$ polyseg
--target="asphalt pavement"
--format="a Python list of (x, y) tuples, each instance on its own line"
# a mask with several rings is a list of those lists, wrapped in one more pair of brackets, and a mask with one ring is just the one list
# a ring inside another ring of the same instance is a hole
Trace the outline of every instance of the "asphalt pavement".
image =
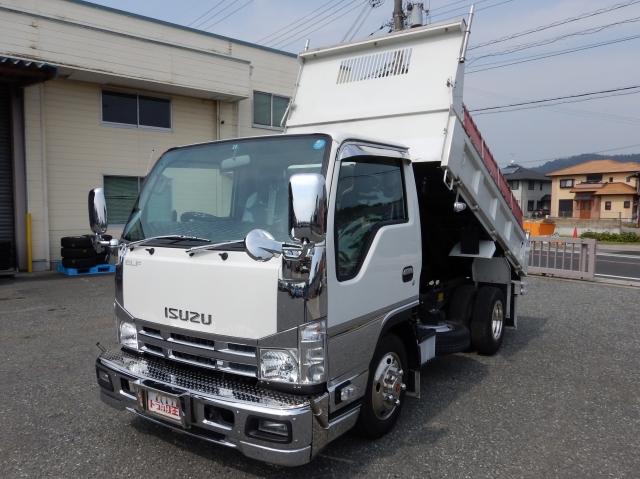
[(95, 382), (94, 359), (99, 352), (94, 343), (114, 345), (113, 275), (69, 277), (56, 273), (41, 273), (0, 280), (0, 477), (5, 478), (185, 478), (247, 477), (256, 478), (386, 477), (445, 478), (638, 478), (640, 469), (640, 312), (640, 289), (558, 279), (530, 278), (529, 294), (521, 298), (517, 331), (507, 330), (502, 350), (490, 358), (468, 353), (439, 357), (423, 368), (421, 399), (407, 398), (399, 423), (383, 440), (366, 441), (349, 434), (338, 439), (310, 464), (293, 470), (249, 460), (235, 451), (177, 434), (101, 404)]

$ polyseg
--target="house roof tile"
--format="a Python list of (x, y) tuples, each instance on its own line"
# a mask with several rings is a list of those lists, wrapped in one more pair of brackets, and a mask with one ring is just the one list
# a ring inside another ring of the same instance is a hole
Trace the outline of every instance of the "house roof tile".
[(594, 195), (613, 195), (630, 194), (632, 195), (637, 193), (636, 188), (621, 182), (617, 182), (613, 183), (604, 183), (604, 186), (596, 188), (594, 187), (592, 191), (588, 188), (581, 188), (577, 189), (575, 188), (570, 190), (571, 193), (590, 193)]
[(514, 180), (533, 180), (549, 182), (551, 179), (540, 173), (517, 165), (511, 165), (502, 169), (503, 176), (509, 181)]
[(607, 160), (595, 160), (545, 174), (548, 176), (558, 176), (584, 174), (599, 173), (634, 172), (640, 171), (640, 163), (630, 162), (617, 162), (609, 159)]

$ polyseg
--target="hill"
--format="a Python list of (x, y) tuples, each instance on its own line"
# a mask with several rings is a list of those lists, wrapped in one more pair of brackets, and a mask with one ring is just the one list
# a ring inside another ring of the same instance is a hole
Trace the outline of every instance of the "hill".
[(537, 172), (545, 174), (580, 164), (588, 161), (609, 159), (618, 162), (636, 162), (640, 163), (640, 153), (635, 154), (617, 155), (609, 155), (591, 154), (587, 153), (570, 157), (548, 161), (542, 165), (531, 168), (530, 169)]

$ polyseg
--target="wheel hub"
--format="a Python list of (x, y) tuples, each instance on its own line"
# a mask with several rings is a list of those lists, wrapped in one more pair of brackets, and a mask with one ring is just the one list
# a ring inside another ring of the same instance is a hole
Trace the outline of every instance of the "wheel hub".
[(391, 352), (383, 356), (375, 372), (372, 385), (372, 398), (373, 410), (376, 416), (380, 419), (386, 419), (391, 416), (396, 407), (400, 405), (400, 394), (406, 389), (406, 385), (402, 381), (403, 372), (399, 358), (395, 353)]
[(499, 300), (495, 305), (492, 314), (492, 331), (493, 339), (497, 341), (501, 336), (504, 323), (504, 317), (502, 304)]

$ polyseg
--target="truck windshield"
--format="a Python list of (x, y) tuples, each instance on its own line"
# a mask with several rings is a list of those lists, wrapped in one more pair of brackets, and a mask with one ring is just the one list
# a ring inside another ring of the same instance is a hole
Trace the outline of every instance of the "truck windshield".
[(213, 242), (242, 241), (250, 230), (259, 228), (267, 231), (280, 241), (288, 241), (288, 184), (291, 176), (300, 173), (324, 173), (324, 166), (329, 153), (332, 139), (325, 135), (295, 135), (236, 140), (178, 148), (165, 153), (159, 160), (145, 182), (123, 232), (123, 239), (133, 241), (164, 235), (182, 235), (207, 239)]

